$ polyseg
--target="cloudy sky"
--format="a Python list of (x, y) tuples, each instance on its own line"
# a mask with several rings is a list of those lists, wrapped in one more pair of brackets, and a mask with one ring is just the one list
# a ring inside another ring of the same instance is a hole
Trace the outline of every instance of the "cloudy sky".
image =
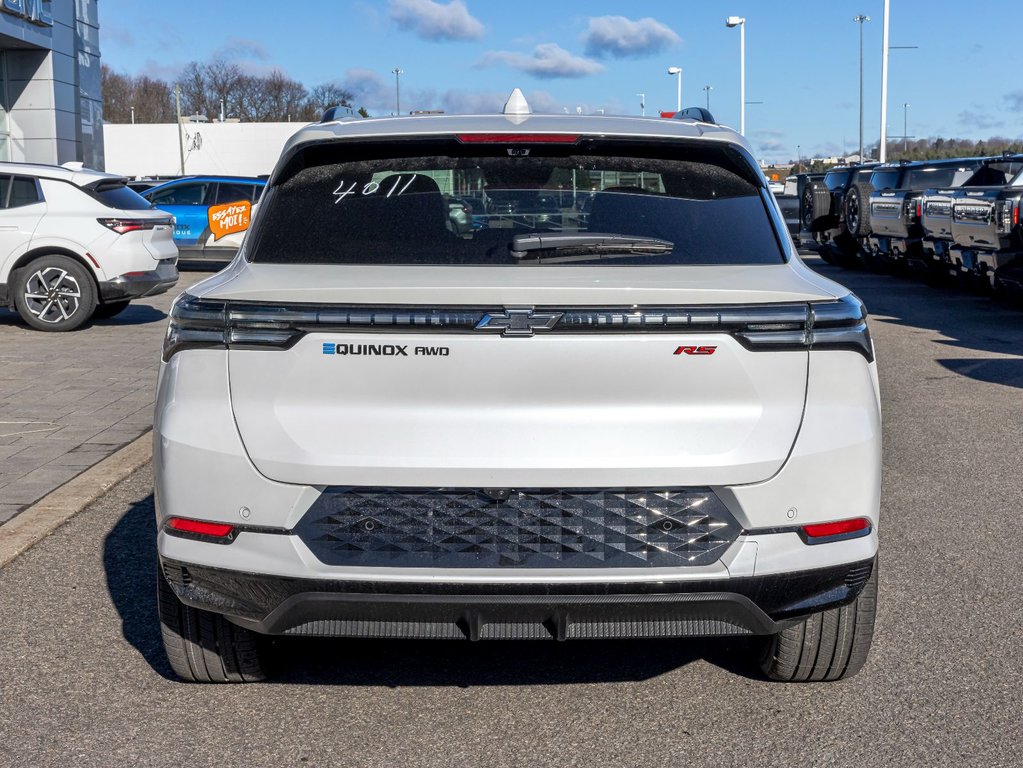
[[(401, 68), (401, 108), (467, 112), (497, 110), (513, 87), (522, 87), (535, 112), (575, 111), (640, 114), (642, 92), (647, 115), (675, 108), (676, 78), (666, 73), (668, 66), (683, 67), (683, 103), (704, 105), (709, 92), (711, 109), (719, 122), (739, 125), (739, 33), (723, 24), (726, 13), (747, 17), (747, 102), (747, 133), (761, 158), (772, 162), (794, 159), (799, 145), (802, 156), (855, 152), (858, 143), (859, 29), (852, 16), (865, 13), (865, 142), (878, 140), (882, 0), (739, 0), (713, 3), (676, 0), (632, 2), (544, 0), (310, 0), (303, 2), (253, 0), (236, 5), (185, 0), (159, 4), (146, 0), (102, 0), (100, 41), (104, 62), (116, 70), (172, 79), (189, 60), (224, 56), (254, 73), (280, 69), (309, 86), (334, 81), (348, 88), (373, 115), (395, 111), (395, 67)], [(991, 0), (971, 6), (949, 0), (892, 0), (891, 46), (918, 46), (892, 50), (889, 87), (889, 135), (901, 136), (906, 111), (909, 135), (978, 138), (1023, 136), (1023, 71), (995, 32), (997, 21), (1018, 17), (1019, 3)]]

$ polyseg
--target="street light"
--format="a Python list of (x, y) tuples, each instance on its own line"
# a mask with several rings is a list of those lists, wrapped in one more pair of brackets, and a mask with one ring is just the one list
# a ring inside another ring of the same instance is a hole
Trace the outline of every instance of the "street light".
[(645, 116), (645, 93), (637, 93), (636, 95), (640, 98), (641, 116)]
[(728, 16), (725, 21), (726, 27), (731, 28), (738, 26), (740, 30), (740, 134), (744, 136), (745, 130), (745, 106), (746, 102), (745, 95), (745, 26), (746, 18), (737, 16)]
[(710, 91), (714, 89), (711, 85), (704, 85), (703, 89), (706, 95), (706, 107), (709, 113), (710, 109)]
[(396, 115), (401, 115), (400, 104), (400, 83), (399, 79), (401, 74), (403, 74), (403, 70), (396, 67), (392, 71), (396, 79)]
[(677, 85), (677, 107), (676, 111), (681, 111), (682, 97), (682, 68), (680, 67), (675, 66), (667, 68), (667, 73), (671, 76), (677, 76), (678, 80)]
[(908, 103), (903, 103), (904, 111), (904, 130), (903, 134), (904, 142), (904, 156), (908, 151), (908, 107), (911, 105)]
[(797, 172), (801, 172), (802, 169), (801, 164), (801, 146), (797, 143)]
[(859, 14), (852, 19), (859, 24), (860, 31), (859, 34), (860, 50), (859, 57), (859, 129), (859, 163), (863, 162), (864, 103), (864, 81), (863, 58), (863, 23), (870, 21), (870, 16)]

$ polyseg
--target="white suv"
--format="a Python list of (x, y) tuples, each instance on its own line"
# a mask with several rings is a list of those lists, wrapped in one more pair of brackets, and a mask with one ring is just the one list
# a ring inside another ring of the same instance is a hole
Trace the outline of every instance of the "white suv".
[[(332, 121), (303, 129), (287, 144), (239, 256), (225, 271), (189, 289), (174, 305), (163, 354), (154, 432), (161, 621), (168, 658), (181, 678), (202, 681), (256, 680), (265, 676), (262, 636), (567, 639), (751, 635), (765, 636), (763, 670), (774, 680), (834, 680), (854, 674), (865, 662), (875, 620), (880, 480), (880, 412), (874, 352), (860, 301), (802, 264), (747, 143), (730, 129), (693, 120), (531, 115), (517, 94), (502, 115), (411, 117)], [(475, 218), (471, 232), (452, 232), (444, 195), (505, 201)], [(558, 203), (542, 222), (517, 215), (542, 199)]]
[(15, 309), (32, 328), (48, 331), (71, 331), (93, 318), (109, 318), (124, 310), (133, 299), (165, 292), (177, 282), (177, 250), (173, 240), (173, 219), (130, 190), (122, 177), (82, 168), (80, 163), (55, 166), (0, 162), (0, 305)]

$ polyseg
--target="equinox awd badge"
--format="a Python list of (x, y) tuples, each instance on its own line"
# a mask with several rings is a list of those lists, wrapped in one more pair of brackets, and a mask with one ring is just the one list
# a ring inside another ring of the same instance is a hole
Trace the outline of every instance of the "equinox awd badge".
[[(322, 346), (322, 354), (327, 355), (352, 356), (376, 356), (409, 357), (408, 345), (386, 344), (356, 344), (324, 342)], [(450, 356), (450, 348), (441, 346), (437, 347), (415, 346), (411, 354), (417, 356)]]

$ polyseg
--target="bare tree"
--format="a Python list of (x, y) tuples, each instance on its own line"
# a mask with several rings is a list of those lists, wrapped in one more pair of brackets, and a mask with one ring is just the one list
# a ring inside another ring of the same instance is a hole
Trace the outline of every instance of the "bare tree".
[(245, 75), (236, 63), (220, 58), (207, 63), (193, 61), (186, 66), (174, 84), (147, 76), (131, 77), (103, 67), (104, 118), (108, 122), (129, 122), (134, 108), (135, 122), (171, 122), (175, 121), (174, 85), (181, 88), (181, 110), (183, 115), (202, 115), (212, 119), (220, 115), (222, 106), (226, 116), (249, 122), (318, 120), (326, 108), (341, 105), (352, 106), (352, 93), (335, 83), (324, 83), (309, 91), (299, 82), (288, 77), (281, 70), (274, 70), (265, 76)]

